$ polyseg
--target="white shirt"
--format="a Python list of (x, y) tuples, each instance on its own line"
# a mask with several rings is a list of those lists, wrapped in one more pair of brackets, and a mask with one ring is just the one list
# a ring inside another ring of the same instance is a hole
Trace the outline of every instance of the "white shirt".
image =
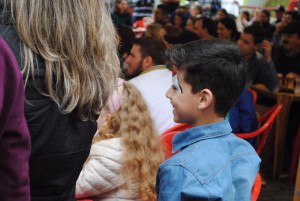
[(165, 131), (175, 125), (175, 123), (173, 120), (173, 109), (169, 99), (165, 96), (168, 89), (172, 86), (172, 72), (166, 68), (160, 68), (163, 66), (155, 66), (150, 68), (148, 72), (143, 73), (136, 77), (128, 81), (137, 87), (145, 100), (155, 127), (159, 135), (160, 135)]

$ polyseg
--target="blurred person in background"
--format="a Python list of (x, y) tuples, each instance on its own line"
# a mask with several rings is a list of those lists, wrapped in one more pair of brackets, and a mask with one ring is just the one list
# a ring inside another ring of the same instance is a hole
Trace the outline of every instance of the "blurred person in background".
[(262, 10), (260, 13), (260, 22), (262, 25), (265, 31), (266, 36), (265, 36), (267, 40), (272, 41), (273, 36), (275, 29), (275, 28), (270, 22), (270, 18), (271, 16), (270, 11), (266, 10)]
[(195, 2), (191, 4), (189, 14), (190, 12), (190, 16), (195, 17), (201, 17), (203, 13), (203, 9), (202, 5), (198, 2)]
[(170, 14), (168, 6), (164, 4), (159, 4), (161, 5), (158, 5), (154, 12), (154, 22), (163, 25), (171, 24), (170, 21), (170, 17), (169, 19), (170, 15), (169, 17)]
[(120, 62), (120, 66), (123, 71), (124, 69), (124, 61), (129, 54), (131, 49), (133, 45), (133, 42), (135, 38), (135, 35), (131, 27), (127, 25), (121, 25), (117, 27), (116, 27), (118, 43), (118, 54)]
[(197, 33), (200, 38), (206, 40), (211, 39), (215, 37), (217, 37), (217, 28), (216, 24), (212, 19), (205, 17), (199, 17), (201, 18), (197, 18), (195, 25), (195, 29)]
[(275, 9), (275, 15), (276, 19), (274, 23), (274, 25), (275, 25), (280, 22), (281, 22), (284, 14), (285, 10), (284, 6), (280, 5), (278, 5)]
[(281, 30), (281, 45), (278, 47), (274, 47), (272, 52), (273, 54), (272, 56), (278, 73), (280, 73), (284, 76), (292, 72), (297, 74), (300, 75), (300, 24), (295, 22), (289, 24)]
[(155, 1), (153, 0), (133, 0), (134, 4), (135, 2), (134, 10), (132, 15), (133, 19), (133, 23), (134, 22), (141, 20), (145, 17), (152, 17), (153, 13), (153, 8)]
[(244, 28), (250, 25), (251, 25), (251, 21), (250, 14), (248, 11), (242, 11), (242, 12), (238, 18), (237, 18), (236, 22), (237, 28), (239, 32), (243, 32)]
[(289, 24), (293, 22), (295, 22), (299, 21), (299, 13), (296, 11), (287, 11), (283, 14), (282, 21), (276, 24), (275, 27), (275, 32), (273, 38), (273, 45), (276, 46), (280, 46), (281, 36), (281, 30)]
[(263, 84), (271, 91), (275, 92), (279, 90), (279, 82), (276, 69), (272, 60), (271, 54), (272, 50), (272, 46), (270, 42), (265, 39), (265, 34), (264, 30), (262, 26), (258, 24), (253, 24), (253, 25), (246, 27), (240, 37), (237, 43), (241, 49), (243, 53), (248, 66), (247, 79), (246, 83), (246, 87), (250, 87), (253, 84)]
[(117, 1), (116, 5), (115, 10), (112, 15), (112, 19), (115, 26), (124, 25), (132, 26), (133, 24), (131, 15), (128, 11), (128, 1), (126, 0), (117, 0)]
[(234, 20), (231, 18), (229, 17), (218, 20), (217, 29), (218, 37), (222, 39), (228, 40), (236, 43), (240, 36), (240, 34), (237, 30), (236, 24)]
[(216, 20), (224, 19), (224, 18), (228, 17), (228, 14), (226, 9), (222, 8), (220, 9), (219, 9), (216, 15)]

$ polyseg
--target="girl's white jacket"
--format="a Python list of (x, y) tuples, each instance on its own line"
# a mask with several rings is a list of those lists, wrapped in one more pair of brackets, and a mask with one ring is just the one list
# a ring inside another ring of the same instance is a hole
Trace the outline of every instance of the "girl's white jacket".
[(123, 201), (130, 200), (139, 200), (138, 185), (137, 181), (134, 182), (126, 188), (124, 185), (126, 183), (122, 174), (123, 162), (122, 158), (123, 154), (123, 150), (120, 138), (111, 138), (113, 139), (104, 140), (97, 142), (92, 145), (89, 157), (80, 174), (76, 184), (76, 197), (79, 198), (88, 197), (92, 197), (96, 200), (108, 201), (117, 200)]

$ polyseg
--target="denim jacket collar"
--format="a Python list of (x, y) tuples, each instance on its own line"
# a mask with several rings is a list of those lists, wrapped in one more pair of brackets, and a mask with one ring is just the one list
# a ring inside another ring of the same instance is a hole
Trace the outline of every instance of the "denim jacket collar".
[(172, 152), (174, 153), (183, 148), (198, 141), (205, 140), (205, 139), (214, 138), (230, 134), (232, 131), (232, 129), (227, 119), (216, 123), (200, 126), (194, 127), (185, 131), (179, 133), (175, 135), (172, 141), (173, 145), (173, 149)]

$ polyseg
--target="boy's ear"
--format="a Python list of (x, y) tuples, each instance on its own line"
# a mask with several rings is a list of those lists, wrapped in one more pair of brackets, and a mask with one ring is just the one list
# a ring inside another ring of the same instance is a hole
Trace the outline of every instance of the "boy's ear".
[(199, 92), (199, 96), (198, 109), (201, 110), (205, 109), (209, 107), (210, 107), (213, 102), (213, 99), (214, 97), (211, 91), (212, 90), (207, 89), (203, 89), (203, 90)]

